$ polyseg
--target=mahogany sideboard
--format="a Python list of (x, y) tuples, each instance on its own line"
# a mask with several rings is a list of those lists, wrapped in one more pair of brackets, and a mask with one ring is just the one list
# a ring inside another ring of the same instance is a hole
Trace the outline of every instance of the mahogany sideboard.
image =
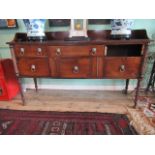
[[(143, 78), (143, 74), (144, 64), (146, 56), (148, 43), (150, 42), (147, 36), (146, 30), (133, 30), (131, 38), (127, 40), (123, 39), (117, 40), (111, 39), (110, 34), (110, 30), (101, 31), (97, 31), (89, 30), (88, 33), (89, 40), (74, 41), (70, 41), (65, 38), (69, 38), (69, 32), (46, 32), (46, 41), (29, 41), (26, 33), (16, 33), (13, 41), (9, 42), (8, 43), (10, 47), (15, 69), (19, 82), (21, 77), (29, 77), (34, 79), (35, 86), (36, 90), (38, 89), (37, 84), (37, 78), (47, 77), (50, 78), (71, 78), (98, 79), (126, 79), (125, 93), (127, 93), (129, 81), (129, 79), (137, 79), (137, 84), (135, 98), (134, 103), (134, 107), (136, 107), (139, 90), (140, 86), (140, 82)], [(21, 96), (24, 105), (25, 99), (21, 88)]]

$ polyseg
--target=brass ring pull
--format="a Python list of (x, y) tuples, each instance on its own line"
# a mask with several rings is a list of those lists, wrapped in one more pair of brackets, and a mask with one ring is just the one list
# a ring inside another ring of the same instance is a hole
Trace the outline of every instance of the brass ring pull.
[(36, 71), (36, 66), (35, 65), (31, 65), (31, 71), (34, 72)]
[(79, 71), (79, 67), (78, 66), (74, 66), (73, 69), (73, 73), (78, 73)]
[(56, 55), (59, 56), (61, 55), (61, 50), (62, 49), (58, 48), (56, 50)]
[(91, 53), (91, 55), (95, 55), (97, 51), (97, 49), (96, 48), (92, 48)]
[(25, 51), (25, 49), (24, 48), (20, 48), (20, 55), (23, 56)]
[(41, 48), (37, 48), (37, 55), (41, 55), (42, 51), (42, 49)]
[(120, 68), (120, 72), (125, 72), (126, 70), (125, 65), (121, 65)]

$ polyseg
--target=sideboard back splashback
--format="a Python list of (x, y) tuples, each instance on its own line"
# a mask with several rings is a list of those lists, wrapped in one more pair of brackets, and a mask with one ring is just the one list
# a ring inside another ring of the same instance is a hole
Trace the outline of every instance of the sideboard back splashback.
[[(90, 40), (114, 40), (112, 39), (111, 38), (111, 34), (110, 36), (111, 30), (96, 30), (98, 31), (92, 30), (88, 30), (87, 32), (88, 34), (88, 38), (89, 36)], [(69, 37), (69, 32), (67, 31), (61, 31), (63, 32), (59, 31), (61, 32), (45, 32), (46, 38), (45, 42), (46, 41), (49, 41), (64, 40)], [(134, 30), (133, 29), (132, 34), (130, 39), (148, 39), (147, 35), (145, 30)], [(29, 41), (29, 40), (26, 33), (16, 33), (16, 35), (14, 41), (18, 42), (22, 42)]]

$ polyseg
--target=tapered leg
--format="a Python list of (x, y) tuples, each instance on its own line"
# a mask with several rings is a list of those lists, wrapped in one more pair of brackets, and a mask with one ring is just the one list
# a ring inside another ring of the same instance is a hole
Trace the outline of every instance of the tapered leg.
[(18, 78), (20, 89), (20, 93), (23, 105), (25, 105), (26, 104), (25, 99), (23, 92), (22, 86), (20, 85), (22, 85), (21, 80), (21, 78)]
[(37, 78), (34, 78), (33, 77), (34, 81), (36, 92), (38, 91)]
[(136, 92), (134, 102), (134, 106), (132, 107), (136, 108), (137, 104), (138, 98), (140, 87), (140, 85), (141, 79), (138, 79), (137, 84)]
[(126, 79), (126, 84), (124, 93), (127, 94), (128, 92), (129, 80), (130, 79)]

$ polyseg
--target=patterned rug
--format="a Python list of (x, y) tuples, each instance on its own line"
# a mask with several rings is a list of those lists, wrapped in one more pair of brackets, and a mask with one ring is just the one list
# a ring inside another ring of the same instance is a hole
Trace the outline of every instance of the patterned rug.
[(137, 134), (137, 133), (131, 125), (130, 127), (129, 121), (126, 115), (120, 114), (98, 113), (73, 112), (50, 112), (32, 111), (28, 111), (6, 110), (0, 110), (0, 134), (3, 135), (112, 135), (130, 135)]

